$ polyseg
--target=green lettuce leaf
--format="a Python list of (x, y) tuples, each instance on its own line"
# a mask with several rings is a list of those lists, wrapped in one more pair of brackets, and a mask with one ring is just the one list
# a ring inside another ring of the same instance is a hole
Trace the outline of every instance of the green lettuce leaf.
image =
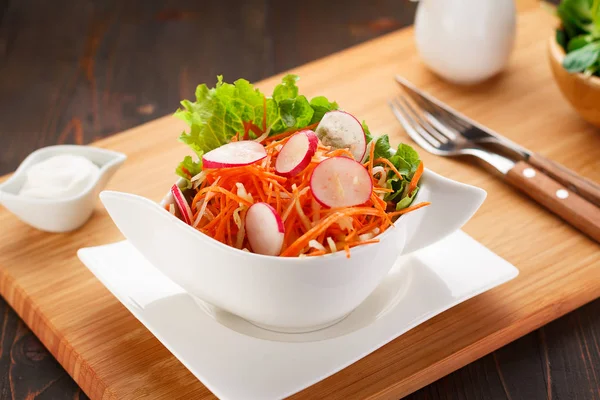
[[(338, 104), (322, 96), (315, 97), (309, 102), (305, 96), (299, 94), (299, 89), (297, 85), (298, 76), (290, 74), (283, 77), (282, 82), (275, 87), (271, 97), (267, 97), (245, 79), (239, 79), (232, 83), (225, 83), (222, 76), (217, 76), (217, 82), (214, 88), (210, 88), (205, 84), (198, 85), (195, 93), (196, 101), (182, 100), (180, 109), (175, 112), (175, 116), (186, 122), (190, 127), (180, 135), (180, 140), (191, 148), (201, 161), (203, 154), (229, 142), (233, 136), (247, 132), (248, 126), (254, 125), (253, 131), (248, 132), (250, 138), (256, 138), (258, 131), (274, 135), (289, 129), (299, 129), (320, 121), (325, 113), (338, 108)], [(199, 172), (202, 164), (186, 157), (176, 169), (177, 175), (187, 179)]]
[(319, 96), (314, 98), (309, 102), (305, 96), (299, 94), (299, 90), (296, 83), (299, 79), (298, 75), (288, 74), (282, 79), (282, 83), (278, 84), (273, 91), (272, 98), (273, 104), (277, 106), (273, 108), (274, 114), (272, 115), (268, 112), (269, 121), (275, 121), (270, 125), (273, 135), (289, 129), (301, 128), (316, 123), (320, 121), (325, 113), (338, 109), (338, 105), (335, 101), (331, 103), (325, 96)]
[(362, 125), (366, 138), (367, 146), (373, 139), (373, 137), (365, 121), (363, 119)]
[(600, 58), (600, 40), (590, 43), (567, 54), (563, 62), (563, 67), (569, 72), (581, 72), (595, 64)]
[(395, 154), (389, 159), (395, 166), (401, 174), (410, 180), (414, 174), (420, 162), (420, 159), (418, 154), (411, 146), (401, 143), (398, 147)]
[(299, 79), (298, 75), (288, 74), (282, 79), (282, 83), (278, 84), (274, 89), (272, 96), (273, 100), (278, 103), (283, 100), (290, 99), (294, 99), (298, 96), (299, 90), (296, 83)]
[(201, 163), (193, 161), (191, 156), (186, 156), (182, 162), (178, 166), (176, 169), (176, 174), (181, 177), (189, 181), (194, 176), (201, 172)]
[(567, 43), (568, 40), (565, 31), (561, 29), (557, 29), (556, 31), (556, 35), (555, 37), (557, 42), (564, 50), (566, 53), (568, 44)]
[(596, 39), (591, 35), (581, 35), (571, 39), (568, 43), (567, 47), (567, 51), (570, 52), (577, 50), (593, 42)]
[[(412, 203), (417, 191), (416, 189), (409, 198), (405, 192), (407, 187), (415, 173), (420, 161), (419, 155), (411, 146), (401, 143), (394, 153), (392, 150), (389, 141), (388, 135), (382, 135), (371, 140), (375, 140), (374, 158), (385, 158), (391, 161), (402, 176), (398, 177), (392, 172), (388, 172), (386, 183), (387, 187), (394, 191), (385, 196), (384, 200), (395, 203), (397, 211), (407, 207)], [(370, 137), (371, 135), (363, 121), (363, 127)]]
[(386, 201), (394, 202), (394, 203), (398, 202), (401, 198), (408, 183), (407, 180), (401, 180), (397, 177), (387, 180), (387, 187), (393, 190), (393, 192), (386, 195), (384, 199)]
[(216, 88), (210, 89), (204, 84), (198, 86), (196, 90), (196, 102), (185, 100), (181, 101), (182, 109), (177, 110), (175, 116), (185, 121), (191, 127), (189, 132), (183, 132), (180, 137), (181, 141), (191, 147), (201, 160), (202, 154), (229, 142), (232, 137), (238, 132), (244, 132), (244, 122), (249, 121), (260, 127), (263, 123), (265, 96), (246, 80), (240, 79), (231, 84), (222, 82), (222, 76), (219, 76)]
[(324, 114), (330, 111), (337, 110), (339, 105), (335, 102), (330, 102), (326, 97), (322, 96), (318, 96), (311, 99), (310, 104), (314, 112), (310, 124), (313, 124), (318, 122), (322, 119)]
[(396, 202), (396, 211), (406, 208), (410, 206), (416, 196), (418, 191), (419, 191), (419, 187), (417, 186), (412, 192), (410, 196), (406, 196), (401, 199), (397, 204)]
[[(595, 26), (594, 21), (598, 16), (594, 14), (597, 12), (596, 4), (594, 4), (589, 0), (564, 0), (557, 6), (557, 12), (564, 28), (569, 37), (574, 37), (581, 34), (592, 33), (598, 33)], [(597, 0), (593, 1), (597, 4)]]
[(301, 95), (293, 99), (286, 99), (282, 100), (278, 103), (279, 109), (279, 120), (273, 125), (272, 130), (276, 133), (281, 132), (287, 129), (304, 127), (310, 124), (314, 113), (313, 109), (305, 96)]
[(392, 153), (388, 135), (384, 135), (378, 136), (375, 142), (374, 155), (375, 159), (381, 158), (390, 159), (394, 153)]

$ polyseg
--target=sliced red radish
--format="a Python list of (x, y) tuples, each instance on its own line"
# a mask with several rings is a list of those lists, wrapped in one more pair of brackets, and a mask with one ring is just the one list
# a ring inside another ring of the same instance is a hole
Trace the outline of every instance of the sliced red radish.
[(191, 209), (180, 188), (175, 183), (171, 188), (171, 193), (183, 219), (188, 225), (191, 225), (193, 216)]
[(336, 110), (326, 113), (315, 130), (318, 137), (324, 145), (336, 148), (348, 148), (353, 155), (355, 160), (361, 161), (366, 153), (366, 137), (361, 123), (352, 115), (343, 111)]
[(246, 140), (245, 141), (231, 142), (208, 152), (202, 156), (203, 168), (222, 168), (242, 166), (251, 164), (264, 159), (267, 155), (266, 151), (263, 145), (254, 141)]
[(304, 130), (292, 135), (282, 148), (276, 160), (275, 169), (278, 174), (285, 177), (291, 177), (296, 175), (306, 168), (309, 164), (313, 155), (314, 155), (318, 146), (318, 139), (315, 133), (311, 130)]
[(358, 162), (346, 157), (333, 157), (319, 163), (315, 168), (311, 176), (310, 185), (311, 190), (316, 200), (324, 206), (333, 208), (344, 207), (349, 207), (362, 204), (368, 201), (371, 195), (373, 189), (371, 176), (365, 167)]
[(247, 237), (253, 252), (259, 254), (276, 256), (279, 255), (283, 244), (284, 234), (284, 226), (281, 218), (275, 209), (268, 204), (262, 203), (256, 203), (250, 206), (246, 214), (245, 225)]

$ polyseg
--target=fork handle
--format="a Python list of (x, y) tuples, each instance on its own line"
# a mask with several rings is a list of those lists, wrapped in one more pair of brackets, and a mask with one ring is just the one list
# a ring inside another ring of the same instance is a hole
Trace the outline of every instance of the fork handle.
[(519, 161), (515, 165), (506, 175), (506, 180), (545, 207), (562, 218), (567, 222), (589, 236), (600, 244), (600, 209), (564, 186), (541, 172), (525, 161)]
[(581, 176), (569, 169), (539, 154), (534, 153), (529, 158), (529, 163), (535, 167), (540, 169), (560, 183), (564, 185), (575, 192), (580, 196), (586, 199), (600, 208), (600, 185)]

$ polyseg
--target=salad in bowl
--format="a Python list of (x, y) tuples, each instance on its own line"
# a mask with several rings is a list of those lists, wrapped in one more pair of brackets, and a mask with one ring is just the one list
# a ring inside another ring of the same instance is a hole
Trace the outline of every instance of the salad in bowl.
[(205, 84), (198, 86), (195, 103), (185, 100), (176, 114), (190, 125), (190, 130), (183, 133), (179, 139), (190, 146), (197, 157), (197, 162), (188, 155), (175, 170), (182, 180), (171, 188), (170, 194), (162, 201), (165, 209), (204, 234), (231, 247), (264, 255), (288, 257), (318, 256), (343, 250), (348, 258), (352, 248), (378, 242), (377, 236), (390, 228), (398, 217), (429, 204), (423, 201), (412, 206), (424, 168), (415, 149), (402, 143), (394, 152), (386, 135), (374, 139), (366, 124), (348, 113), (339, 109), (338, 104), (323, 97), (308, 99), (299, 93), (296, 75), (286, 75), (270, 97), (266, 97), (246, 80), (240, 79), (232, 84), (224, 83), (219, 76), (216, 88), (208, 89)]
[(193, 150), (175, 167), (179, 178), (159, 204), (149, 199), (128, 193), (105, 191), (99, 195), (110, 216), (128, 241), (154, 266), (193, 297), (241, 317), (261, 327), (284, 332), (304, 332), (331, 325), (359, 306), (383, 280), (400, 256), (430, 245), (459, 229), (477, 210), (485, 198), (485, 191), (443, 177), (425, 168), (416, 151), (404, 143), (392, 148), (386, 135), (374, 137), (365, 123), (339, 108), (337, 103), (321, 96), (309, 99), (299, 93), (296, 76), (287, 74), (268, 97), (246, 80), (225, 83), (220, 76), (215, 87), (197, 86), (195, 102), (184, 100), (176, 115), (190, 125), (179, 138)]

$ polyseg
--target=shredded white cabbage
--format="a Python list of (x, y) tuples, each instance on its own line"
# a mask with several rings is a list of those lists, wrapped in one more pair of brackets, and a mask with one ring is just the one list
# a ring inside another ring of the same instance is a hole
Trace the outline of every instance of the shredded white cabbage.
[(199, 182), (202, 183), (205, 179), (207, 174), (204, 170), (202, 171), (193, 177), (192, 177), (190, 181), (193, 182), (201, 181)]
[(380, 229), (376, 227), (371, 231), (370, 232), (359, 235), (358, 237), (360, 241), (365, 241), (369, 240), (373, 238), (380, 233)]
[[(233, 218), (234, 222), (238, 228), (238, 231), (236, 235), (236, 239), (235, 248), (241, 248), (245, 237), (245, 225), (243, 222), (243, 217), (245, 217), (245, 213), (247, 208), (245, 205), (240, 205), (240, 207), (236, 208), (233, 213)], [(240, 215), (241, 212), (244, 215)]]
[(349, 232), (353, 229), (352, 222), (352, 218), (348, 216), (342, 216), (336, 221), (337, 225), (342, 229), (347, 230), (345, 231)]
[(327, 237), (327, 242), (332, 253), (334, 253), (338, 250), (337, 249), (336, 245), (334, 241), (331, 237)]
[(374, 236), (375, 235), (371, 232), (363, 234), (362, 234), (358, 236), (359, 240), (362, 241), (366, 241), (372, 239)]
[(317, 241), (313, 239), (309, 241), (308, 246), (311, 248), (318, 249), (316, 250), (326, 251), (326, 249), (322, 244)]
[[(208, 203), (211, 198), (212, 198), (210, 190), (209, 190), (206, 195), (205, 199), (203, 199), (201, 208), (196, 219), (193, 224), (194, 227), (197, 227), (205, 213), (206, 213)], [(222, 177), (217, 177), (213, 183), (210, 187), (215, 187), (219, 182), (221, 178)]]
[(296, 210), (305, 229), (307, 230), (311, 229), (312, 226), (310, 221), (303, 211), (299, 201), (298, 202), (297, 197), (294, 201), (294, 203)]
[(384, 186), (386, 182), (387, 178), (387, 173), (385, 169), (381, 166), (374, 166), (372, 172), (373, 176), (379, 174), (378, 185), (380, 186)]

